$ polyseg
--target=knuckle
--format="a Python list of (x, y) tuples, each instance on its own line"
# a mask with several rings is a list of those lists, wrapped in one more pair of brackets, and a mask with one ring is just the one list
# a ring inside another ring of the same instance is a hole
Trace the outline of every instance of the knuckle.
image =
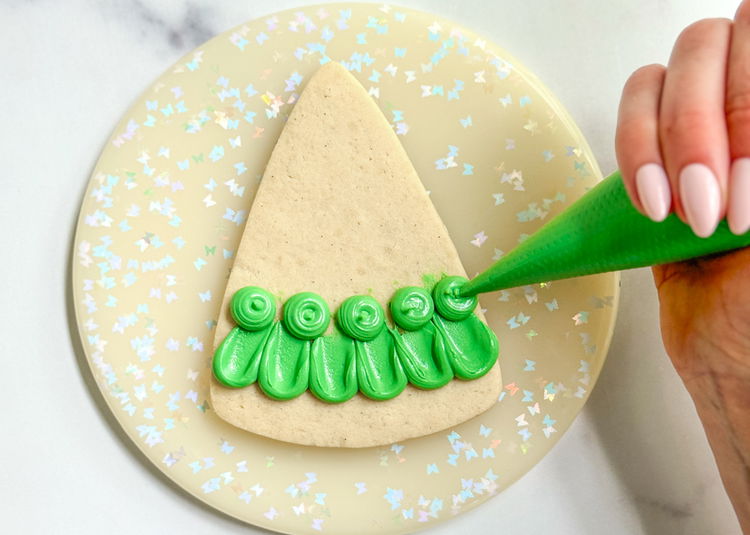
[(711, 123), (713, 116), (709, 111), (699, 108), (687, 108), (672, 111), (664, 114), (660, 119), (660, 131), (662, 139), (680, 138), (687, 137), (695, 137), (697, 133), (706, 130)]
[(643, 136), (639, 136), (635, 131), (618, 131), (615, 137), (615, 152), (621, 169), (628, 171), (632, 171), (636, 161), (646, 159), (654, 153), (658, 155), (658, 146), (651, 150), (643, 146), (645, 142)]
[(731, 25), (731, 20), (724, 18), (710, 18), (700, 20), (693, 23), (684, 28), (678, 37), (676, 46), (690, 50), (700, 48), (704, 46), (711, 41), (718, 32), (723, 32), (728, 31)]
[(744, 0), (738, 7), (734, 18), (734, 22), (745, 25), (750, 25), (750, 2)]
[(615, 133), (615, 148), (620, 166), (623, 170), (630, 170), (632, 166), (628, 164), (641, 160), (652, 160), (659, 157), (660, 152), (658, 142), (658, 127), (656, 119), (648, 116), (641, 115), (623, 118), (619, 121)]
[(641, 67), (635, 70), (630, 76), (626, 82), (626, 86), (628, 89), (637, 90), (652, 86), (656, 84), (661, 84), (665, 75), (666, 69), (662, 64), (649, 64)]
[(731, 92), (727, 97), (725, 108), (727, 123), (730, 128), (745, 127), (750, 126), (750, 89), (747, 90)]
[(624, 146), (633, 146), (642, 144), (644, 140), (647, 136), (653, 136), (657, 129), (656, 121), (644, 116), (635, 116), (623, 118), (618, 122), (616, 133), (616, 141)]
[(666, 69), (664, 65), (657, 63), (645, 65), (636, 70), (633, 74), (651, 79), (659, 79), (663, 76)]

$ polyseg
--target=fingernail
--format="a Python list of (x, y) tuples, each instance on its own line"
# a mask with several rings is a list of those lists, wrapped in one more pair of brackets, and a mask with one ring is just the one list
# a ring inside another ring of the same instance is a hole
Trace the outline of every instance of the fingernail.
[(734, 234), (739, 235), (746, 233), (750, 228), (750, 158), (739, 158), (733, 162), (730, 173), (730, 178), (728, 208), (728, 215), (727, 217), (730, 229)]
[(696, 235), (700, 237), (707, 237), (714, 233), (719, 221), (720, 207), (720, 192), (717, 180), (713, 173), (706, 165), (695, 163), (684, 166), (679, 177), (679, 184), (682, 203), (684, 207), (688, 222)]
[(670, 185), (666, 174), (663, 168), (659, 165), (655, 163), (649, 163), (640, 167), (635, 174), (636, 189), (640, 200), (647, 215), (653, 220), (657, 222), (663, 221), (668, 215), (671, 205), (671, 194)]

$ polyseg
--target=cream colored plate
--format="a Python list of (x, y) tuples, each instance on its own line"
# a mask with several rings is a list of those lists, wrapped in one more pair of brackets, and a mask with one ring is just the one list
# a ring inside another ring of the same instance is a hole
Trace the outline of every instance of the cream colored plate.
[(73, 279), (78, 325), (91, 369), (115, 417), (147, 457), (182, 488), (221, 511), (256, 525), (288, 533), (405, 533), (433, 524), (478, 505), (516, 480), (547, 453), (580, 410), (602, 367), (613, 326), (618, 295), (618, 276), (610, 274), (484, 295), (487, 318), (500, 340), (504, 390), (496, 406), (487, 413), (446, 432), (386, 447), (357, 450), (309, 448), (279, 443), (238, 430), (216, 418), (207, 402), (211, 338), (227, 274), (265, 162), (305, 80), (326, 60), (344, 62), (370, 92), (394, 126), (446, 224), (469, 273), (477, 273), (585, 191), (601, 177), (581, 133), (549, 91), (501, 49), (450, 22), (408, 9), (358, 4), (338, 4), (287, 11), (243, 25), (199, 47), (158, 79), (123, 117), (101, 155), (83, 202), (76, 240)]

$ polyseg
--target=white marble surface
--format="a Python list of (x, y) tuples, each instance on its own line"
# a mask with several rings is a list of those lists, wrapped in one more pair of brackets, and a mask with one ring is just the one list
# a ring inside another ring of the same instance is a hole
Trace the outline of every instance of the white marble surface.
[[(0, 310), (3, 401), (0, 417), (0, 505), (4, 533), (263, 533), (215, 512), (180, 491), (146, 462), (112, 422), (76, 348), (67, 287), (70, 247), (79, 201), (96, 158), (116, 121), (143, 88), (183, 54), (210, 37), (244, 21), (280, 9), (307, 4), (304, 0), (190, 1), (1, 0), (0, 5), (0, 69), (2, 73), (0, 137), (4, 167), (0, 179)], [(648, 271), (625, 273), (620, 313), (608, 362), (585, 410), (550, 455), (517, 484), (479, 508), (432, 529), (430, 533), (502, 533), (738, 535), (739, 531), (693, 408), (662, 349), (657, 325), (657, 304)], [(736, 0), (499, 0), (492, 2), (402, 0), (401, 4), (438, 13), (486, 35), (516, 55), (560, 97), (590, 141), (604, 171), (614, 169), (613, 132), (619, 91), (628, 74), (642, 63), (666, 62), (672, 42), (685, 24), (705, 16), (732, 16)]]

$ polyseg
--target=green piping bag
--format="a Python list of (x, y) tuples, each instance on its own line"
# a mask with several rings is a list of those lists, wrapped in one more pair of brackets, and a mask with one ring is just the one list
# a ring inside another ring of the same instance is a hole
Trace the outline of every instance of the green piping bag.
[(707, 238), (700, 238), (673, 213), (661, 222), (657, 223), (639, 213), (632, 205), (624, 186), (620, 173), (617, 171), (605, 179), (485, 271), (475, 277), (458, 290), (459, 296), (471, 296), (481, 293), (561, 279), (681, 261), (740, 248), (750, 245), (750, 232), (737, 236), (730, 231), (726, 221), (721, 221), (713, 235)]

